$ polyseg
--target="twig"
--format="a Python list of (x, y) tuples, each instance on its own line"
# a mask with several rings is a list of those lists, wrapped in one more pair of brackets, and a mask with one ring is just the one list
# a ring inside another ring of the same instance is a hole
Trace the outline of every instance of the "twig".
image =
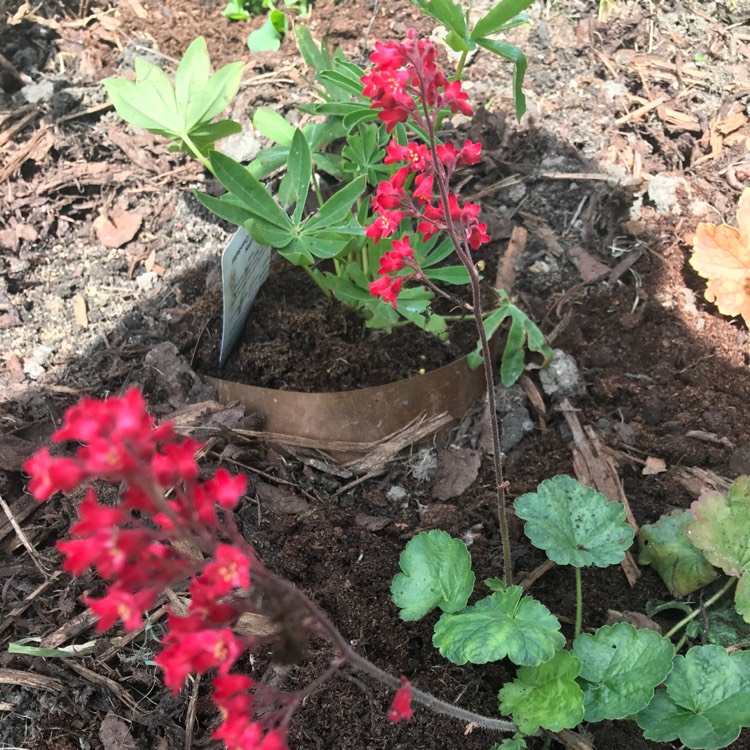
[(43, 566), (35, 549), (20, 526), (16, 521), (10, 508), (0, 494), (0, 504), (14, 530), (22, 544), (26, 549), (30, 556), (34, 564), (46, 579), (50, 578), (50, 572)]

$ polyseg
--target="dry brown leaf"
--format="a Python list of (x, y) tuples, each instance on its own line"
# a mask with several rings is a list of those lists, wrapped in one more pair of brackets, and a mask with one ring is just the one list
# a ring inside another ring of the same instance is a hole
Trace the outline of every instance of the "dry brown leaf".
[(697, 228), (693, 242), (694, 251), (689, 263), (700, 275), (708, 280), (705, 297), (708, 302), (715, 303), (720, 313), (730, 316), (741, 315), (747, 325), (750, 325), (750, 188), (745, 188), (738, 203), (737, 216), (738, 229), (724, 224), (718, 226), (708, 223), (700, 223)]
[(667, 471), (666, 463), (663, 459), (656, 457), (648, 456), (642, 471), (643, 476), (655, 475)]

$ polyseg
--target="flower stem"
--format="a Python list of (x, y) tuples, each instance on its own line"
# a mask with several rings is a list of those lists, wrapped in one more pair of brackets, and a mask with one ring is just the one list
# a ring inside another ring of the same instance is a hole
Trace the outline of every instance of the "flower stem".
[(576, 638), (582, 633), (582, 587), (581, 570), (579, 567), (575, 567), (576, 593), (576, 612), (574, 637)]
[[(382, 684), (396, 691), (401, 687), (400, 680), (377, 666), (356, 652), (324, 612), (310, 599), (292, 584), (272, 573), (261, 564), (256, 564), (254, 578), (256, 586), (262, 583), (271, 592), (283, 591), (303, 609), (307, 611), (316, 630), (328, 640), (341, 655), (341, 659), (331, 662), (340, 666), (344, 661), (357, 670), (368, 674)], [(516, 726), (511, 722), (482, 715), (459, 707), (412, 686), (411, 691), (413, 699), (435, 712), (455, 718), (473, 725), (478, 728), (501, 732), (517, 732)], [(329, 669), (325, 676), (330, 676), (334, 670)], [(321, 682), (316, 681), (316, 687)]]
[(713, 595), (699, 607), (681, 620), (675, 625), (665, 634), (664, 638), (670, 638), (694, 619), (699, 616), (703, 609), (709, 608), (725, 594), (737, 582), (737, 578), (730, 576), (724, 585)]
[(423, 80), (420, 75), (420, 99), (422, 103), (432, 162), (434, 183), (437, 187), (443, 207), (447, 233), (457, 255), (469, 273), (472, 297), (471, 310), (474, 315), (481, 346), (493, 445), (493, 463), (496, 487), (497, 513), (500, 531), (503, 560), (503, 581), (506, 588), (512, 585), (512, 562), (506, 505), (506, 483), (504, 479), (496, 405), (495, 382), (491, 350), (484, 326), (479, 275), (469, 251), (459, 237), (449, 210), (449, 194), (445, 170), (438, 156), (435, 130), (438, 111), (431, 117), (427, 103), (428, 99)]

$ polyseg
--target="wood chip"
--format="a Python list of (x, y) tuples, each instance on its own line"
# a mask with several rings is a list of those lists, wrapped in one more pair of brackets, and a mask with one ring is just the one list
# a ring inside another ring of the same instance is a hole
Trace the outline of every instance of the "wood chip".
[[(589, 425), (584, 430), (572, 405), (568, 399), (563, 399), (559, 407), (573, 435), (574, 442), (573, 453), (573, 463), (576, 476), (581, 483), (597, 490), (611, 501), (622, 502), (625, 508), (627, 520), (637, 535), (638, 525), (633, 515), (618, 475), (614, 462), (609, 453), (601, 443), (595, 431)], [(642, 573), (629, 550), (621, 564), (630, 585), (633, 587)]]
[(109, 216), (101, 215), (94, 220), (93, 225), (97, 238), (103, 246), (110, 248), (119, 248), (126, 244), (134, 238), (142, 225), (143, 217), (136, 212), (120, 210), (113, 210)]
[(85, 299), (81, 293), (75, 293), (73, 300), (73, 311), (76, 324), (84, 328), (88, 328), (89, 324), (87, 313), (87, 304)]
[(666, 463), (663, 459), (651, 456), (648, 456), (641, 473), (645, 476), (656, 475), (667, 471)]
[(8, 684), (35, 690), (42, 690), (50, 692), (60, 692), (63, 688), (63, 682), (55, 678), (20, 670), (10, 669), (0, 669), (0, 684)]

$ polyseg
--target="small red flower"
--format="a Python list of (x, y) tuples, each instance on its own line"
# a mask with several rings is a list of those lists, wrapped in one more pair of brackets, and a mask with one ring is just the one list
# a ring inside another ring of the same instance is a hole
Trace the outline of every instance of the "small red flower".
[(45, 500), (58, 491), (70, 491), (79, 485), (87, 475), (77, 460), (66, 458), (53, 458), (47, 448), (42, 448), (23, 464), (23, 470), (30, 475), (29, 490), (37, 500)]
[(378, 273), (380, 275), (391, 273), (401, 270), (407, 265), (407, 261), (413, 259), (414, 253), (410, 245), (410, 238), (407, 236), (400, 240), (394, 240), (392, 243), (392, 250), (384, 254), (381, 258)]
[(391, 303), (395, 310), (397, 307), (397, 297), (400, 292), (406, 277), (399, 277), (395, 278), (388, 276), (384, 276), (369, 284), (370, 293), (374, 296), (381, 298), (383, 301)]
[(412, 711), (411, 702), (412, 698), (411, 685), (405, 676), (400, 677), (401, 686), (396, 693), (388, 714), (388, 722), (396, 722), (404, 720), (411, 720), (412, 716)]
[(158, 591), (146, 589), (133, 594), (116, 585), (109, 586), (106, 596), (98, 600), (87, 597), (83, 599), (86, 604), (99, 618), (96, 628), (99, 633), (109, 629), (118, 619), (123, 622), (127, 631), (138, 630), (142, 625), (142, 616), (154, 603), (158, 596)]
[(458, 162), (458, 166), (465, 166), (478, 164), (481, 159), (481, 144), (467, 140), (461, 150)]
[(468, 117), (473, 116), (473, 111), (468, 102), (468, 95), (462, 90), (461, 81), (454, 81), (446, 84), (443, 91), (442, 106), (446, 106), (450, 108), (453, 113), (460, 111), (460, 112)]
[(365, 231), (366, 236), (372, 238), (376, 245), (383, 237), (389, 237), (397, 230), (399, 223), (403, 220), (404, 216), (403, 212), (399, 211), (381, 211), (379, 216), (375, 220)]

